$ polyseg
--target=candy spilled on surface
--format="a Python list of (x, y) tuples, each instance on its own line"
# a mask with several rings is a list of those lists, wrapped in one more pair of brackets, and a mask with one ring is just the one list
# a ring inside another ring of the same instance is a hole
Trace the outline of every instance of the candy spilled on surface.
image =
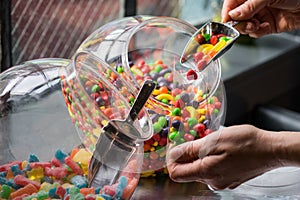
[(120, 199), (129, 199), (133, 193), (139, 181), (134, 176), (136, 164), (133, 159), (127, 166), (127, 170), (126, 168), (115, 185), (108, 185), (101, 188), (87, 187), (87, 169), (91, 155), (89, 152), (84, 149), (74, 149), (71, 153), (67, 154), (58, 149), (52, 160), (47, 162), (40, 161), (38, 157), (33, 154), (29, 155), (28, 160), (11, 162), (0, 166), (0, 199), (12, 199), (16, 200), (20, 199), (27, 200), (36, 199), (40, 200), (45, 199), (80, 199), (97, 200)]

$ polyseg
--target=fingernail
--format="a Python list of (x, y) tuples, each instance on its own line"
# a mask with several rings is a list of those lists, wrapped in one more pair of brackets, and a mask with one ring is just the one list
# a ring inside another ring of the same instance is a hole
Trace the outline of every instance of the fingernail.
[(230, 17), (235, 18), (239, 17), (241, 14), (242, 13), (238, 10), (232, 10), (230, 11), (229, 11), (228, 15), (229, 13)]

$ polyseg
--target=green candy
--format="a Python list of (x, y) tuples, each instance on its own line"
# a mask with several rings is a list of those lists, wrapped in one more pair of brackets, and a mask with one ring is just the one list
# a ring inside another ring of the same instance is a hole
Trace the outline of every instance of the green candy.
[(197, 124), (198, 122), (196, 118), (189, 118), (187, 121), (189, 127), (191, 128)]
[(70, 196), (70, 200), (84, 200), (84, 195), (80, 193), (76, 193), (78, 194), (71, 194)]
[(99, 85), (93, 85), (91, 89), (91, 92), (94, 93), (101, 91), (100, 90), (100, 89)]
[(8, 199), (10, 195), (11, 191), (10, 192), (10, 187), (9, 186), (4, 184), (3, 186), (2, 184), (2, 189), (0, 193), (1, 200), (2, 199)]
[(158, 123), (163, 127), (165, 127), (167, 124), (167, 120), (164, 116), (160, 116), (158, 119)]
[(122, 66), (118, 66), (120, 67), (117, 67), (117, 72), (119, 73), (123, 73), (124, 72), (124, 68)]
[(179, 108), (174, 108), (172, 111), (172, 115), (175, 116), (180, 116), (181, 114), (181, 109)]
[(197, 132), (194, 130), (190, 130), (190, 134), (194, 136), (195, 138), (197, 136)]
[(162, 99), (161, 102), (167, 104), (168, 104), (169, 101), (166, 99)]
[(162, 66), (161, 65), (157, 65), (154, 70), (154, 71), (158, 73), (162, 70)]
[(225, 37), (221, 37), (220, 36), (219, 41), (222, 40), (226, 41), (226, 42), (232, 39), (227, 37), (223, 36)]
[(170, 133), (168, 137), (170, 139), (168, 140), (174, 141), (176, 137), (177, 138), (179, 135), (180, 134), (176, 131), (175, 131), (171, 133)]
[(158, 133), (162, 130), (163, 126), (158, 122), (155, 122), (153, 125), (154, 131), (154, 133)]
[(219, 110), (218, 109), (214, 109), (214, 114), (217, 115), (219, 114)]
[(204, 37), (206, 41), (209, 41), (211, 37), (211, 35), (209, 34), (203, 34), (203, 38)]

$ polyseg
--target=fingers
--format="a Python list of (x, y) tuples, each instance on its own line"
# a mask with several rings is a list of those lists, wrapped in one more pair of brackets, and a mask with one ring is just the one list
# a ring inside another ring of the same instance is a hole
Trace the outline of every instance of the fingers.
[(267, 1), (263, 0), (247, 0), (249, 1), (245, 1), (244, 3), (237, 7), (229, 11), (228, 14), (233, 20), (241, 21), (246, 20), (253, 18), (255, 14), (256, 14), (263, 8), (267, 5)]

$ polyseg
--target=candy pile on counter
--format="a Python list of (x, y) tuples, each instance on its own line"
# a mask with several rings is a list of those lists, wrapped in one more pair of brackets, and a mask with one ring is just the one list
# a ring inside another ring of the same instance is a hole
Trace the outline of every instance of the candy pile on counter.
[[(0, 199), (25, 200), (61, 199), (69, 200), (100, 200), (123, 199), (129, 199), (133, 193), (138, 183), (137, 179), (133, 178), (134, 176), (127, 171), (126, 174), (121, 175), (118, 181), (115, 185), (109, 185), (99, 188), (88, 187), (87, 183), (88, 163), (92, 155), (84, 149), (79, 149), (75, 148), (69, 155), (59, 150), (57, 150), (54, 157), (51, 161), (47, 162), (40, 161), (36, 155), (32, 154), (30, 155), (28, 160), (22, 161), (16, 161), (9, 163), (0, 166)], [(128, 166), (133, 168), (135, 164), (133, 160)]]

